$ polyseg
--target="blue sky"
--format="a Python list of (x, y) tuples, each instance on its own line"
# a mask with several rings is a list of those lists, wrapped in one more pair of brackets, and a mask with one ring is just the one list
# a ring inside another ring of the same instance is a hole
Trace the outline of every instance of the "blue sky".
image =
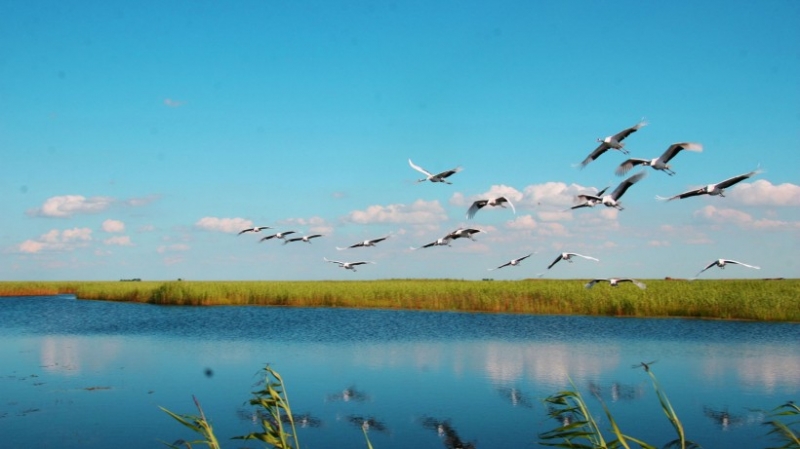
[[(743, 2), (390, 2), (257, 2), (3, 2), (0, 9), (0, 280), (115, 280), (120, 278), (222, 280), (435, 278), (494, 279), (551, 278), (690, 277), (715, 258), (728, 258), (760, 266), (760, 271), (736, 266), (704, 272), (704, 278), (797, 277), (800, 211), (800, 3), (789, 1)], [(674, 142), (700, 142), (703, 152), (682, 152), (672, 160), (675, 177), (652, 169), (622, 197), (623, 212), (601, 206), (570, 211), (575, 194), (620, 183), (613, 170), (626, 156), (611, 150), (581, 170), (575, 166), (597, 146), (596, 140), (644, 120), (649, 124), (625, 140), (631, 157), (655, 158)], [(728, 190), (725, 197), (696, 197), (667, 203), (656, 200), (757, 169), (765, 171)], [(258, 242), (262, 234), (236, 234), (253, 224), (325, 236), (307, 243)], [(476, 241), (456, 240), (451, 246), (412, 250), (461, 226), (481, 228)], [(464, 215), (471, 201), (499, 194), (510, 197), (517, 210), (486, 208), (469, 221)], [(463, 166), (448, 184), (419, 183), (407, 159), (434, 172)], [(598, 257), (544, 269), (563, 250)], [(375, 261), (353, 274), (322, 259)], [(336, 251), (336, 247), (391, 234), (377, 247)], [(491, 268), (531, 252), (537, 253), (518, 266), (487, 272)]]

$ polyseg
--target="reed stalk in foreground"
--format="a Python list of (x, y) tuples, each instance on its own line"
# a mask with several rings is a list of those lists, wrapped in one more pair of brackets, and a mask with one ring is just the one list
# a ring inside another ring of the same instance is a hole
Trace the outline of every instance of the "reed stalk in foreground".
[[(631, 442), (644, 449), (655, 449), (655, 446), (623, 433), (601, 397), (597, 397), (609, 422), (614, 439), (607, 441), (602, 431), (592, 416), (585, 401), (573, 384), (573, 390), (562, 391), (545, 399), (545, 403), (549, 404), (549, 415), (561, 421), (562, 425), (554, 429), (539, 434), (539, 445), (563, 448), (616, 449), (620, 448), (631, 449)], [(663, 448), (700, 449), (699, 445), (686, 439), (681, 422), (678, 417), (648, 364), (641, 364), (652, 380), (654, 389), (659, 399), (662, 408), (677, 434), (677, 438), (665, 444)]]

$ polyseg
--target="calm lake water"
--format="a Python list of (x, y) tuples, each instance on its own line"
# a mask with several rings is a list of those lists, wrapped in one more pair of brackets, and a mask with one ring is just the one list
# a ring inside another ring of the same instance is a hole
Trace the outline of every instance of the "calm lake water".
[[(77, 300), (73, 296), (0, 298), (0, 440), (3, 448), (157, 448), (180, 439), (192, 440), (195, 436), (159, 410), (159, 405), (179, 413), (196, 413), (191, 396), (196, 395), (226, 449), (263, 445), (228, 438), (258, 430), (247, 402), (267, 362), (283, 376), (294, 413), (309, 415), (308, 425), (297, 430), (303, 448), (366, 448), (359, 422), (372, 419), (369, 436), (374, 448), (448, 448), (448, 442), (431, 423), (442, 423), (462, 441), (478, 448), (537, 448), (537, 434), (560, 424), (548, 416), (542, 399), (573, 384), (588, 398), (596, 391), (605, 400), (624, 432), (660, 447), (675, 436), (658, 403), (649, 376), (633, 364), (656, 361), (652, 368), (682, 421), (688, 437), (708, 448), (763, 448), (770, 445), (761, 412), (800, 398), (800, 324), (787, 324), (663, 319), (659, 320), (332, 309), (245, 307), (171, 307)], [(603, 428), (607, 427), (601, 406), (594, 398), (588, 401)]]

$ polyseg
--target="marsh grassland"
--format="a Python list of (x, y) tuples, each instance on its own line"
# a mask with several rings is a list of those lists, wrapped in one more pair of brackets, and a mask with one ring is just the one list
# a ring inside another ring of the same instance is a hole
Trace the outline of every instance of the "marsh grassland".
[(800, 322), (800, 279), (762, 280), (646, 280), (647, 289), (643, 291), (628, 284), (613, 288), (605, 283), (590, 289), (584, 289), (585, 280), (546, 280), (488, 281), (399, 279), (367, 281), (194, 281), (92, 282), (70, 281), (36, 282), (0, 282), (0, 296), (15, 296), (73, 294), (80, 299), (147, 303), (163, 305), (252, 305), (306, 307), (333, 307), (536, 314), (562, 314), (641, 317), (686, 317)]

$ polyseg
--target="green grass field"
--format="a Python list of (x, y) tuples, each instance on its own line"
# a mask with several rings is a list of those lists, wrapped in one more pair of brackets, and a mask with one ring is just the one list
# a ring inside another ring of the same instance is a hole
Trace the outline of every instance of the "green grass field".
[(548, 280), (486, 281), (397, 279), (369, 281), (196, 281), (92, 282), (70, 281), (36, 282), (0, 282), (0, 296), (75, 294), (79, 299), (136, 302), (166, 305), (243, 305), (369, 308), (530, 314), (562, 314), (649, 317), (687, 317), (800, 322), (800, 279), (764, 280), (646, 280), (647, 290), (641, 290), (628, 283), (612, 289), (606, 282), (589, 289), (584, 288), (585, 280)]

